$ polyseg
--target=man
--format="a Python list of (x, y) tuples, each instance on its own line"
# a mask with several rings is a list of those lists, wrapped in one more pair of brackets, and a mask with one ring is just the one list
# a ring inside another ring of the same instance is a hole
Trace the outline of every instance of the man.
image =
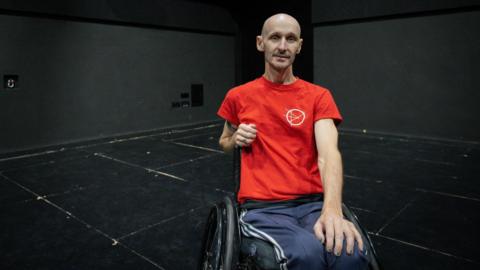
[(303, 41), (300, 37), (301, 29), (296, 19), (286, 14), (276, 14), (265, 21), (261, 32), (256, 41), (257, 49), (265, 55), (265, 72), (262, 77), (233, 89), (229, 91), (217, 114), (226, 120), (219, 144), (226, 153), (237, 147), (242, 147), (241, 180), (238, 200), (243, 210), (240, 219), (241, 229), (243, 234), (260, 238), (274, 244), (277, 260), (283, 269), (362, 269), (366, 267), (367, 261), (363, 251), (363, 243), (360, 235), (351, 222), (344, 219), (341, 206), (343, 177), (341, 156), (337, 146), (338, 135), (336, 126), (342, 119), (330, 93), (327, 89), (304, 81), (294, 76), (292, 66), (296, 55), (300, 53)]

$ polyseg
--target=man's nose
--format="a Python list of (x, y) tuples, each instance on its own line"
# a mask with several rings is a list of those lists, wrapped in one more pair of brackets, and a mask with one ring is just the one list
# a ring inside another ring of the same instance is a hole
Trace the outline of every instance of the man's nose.
[(282, 38), (280, 41), (278, 49), (282, 51), (285, 51), (287, 48), (287, 42), (285, 38)]

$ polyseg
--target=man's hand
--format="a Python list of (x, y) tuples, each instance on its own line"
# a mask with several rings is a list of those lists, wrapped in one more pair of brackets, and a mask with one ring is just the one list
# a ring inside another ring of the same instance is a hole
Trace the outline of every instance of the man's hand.
[(250, 146), (253, 141), (255, 140), (257, 131), (255, 125), (253, 124), (243, 124), (243, 123), (238, 126), (238, 128), (234, 134), (234, 140), (236, 145), (242, 147), (246, 147)]
[(333, 250), (336, 256), (341, 256), (344, 239), (346, 243), (346, 251), (348, 255), (353, 254), (354, 246), (354, 242), (357, 241), (359, 249), (363, 251), (363, 241), (359, 233), (355, 227), (354, 224), (349, 221), (344, 219), (340, 211), (336, 211), (327, 209), (323, 209), (321, 214), (314, 227), (314, 231), (317, 238), (324, 244), (327, 251), (330, 252)]

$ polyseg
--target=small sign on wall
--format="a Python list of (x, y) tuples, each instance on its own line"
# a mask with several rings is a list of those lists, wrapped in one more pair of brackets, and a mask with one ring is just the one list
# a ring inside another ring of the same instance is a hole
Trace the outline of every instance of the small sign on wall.
[(191, 87), (191, 105), (192, 107), (203, 106), (203, 84), (192, 84)]

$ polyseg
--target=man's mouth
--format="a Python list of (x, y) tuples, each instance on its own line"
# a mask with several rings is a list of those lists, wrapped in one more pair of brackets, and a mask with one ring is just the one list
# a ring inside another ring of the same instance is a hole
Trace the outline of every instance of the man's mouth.
[(279, 55), (275, 54), (272, 56), (284, 59), (289, 59), (290, 57), (291, 56), (283, 55)]

